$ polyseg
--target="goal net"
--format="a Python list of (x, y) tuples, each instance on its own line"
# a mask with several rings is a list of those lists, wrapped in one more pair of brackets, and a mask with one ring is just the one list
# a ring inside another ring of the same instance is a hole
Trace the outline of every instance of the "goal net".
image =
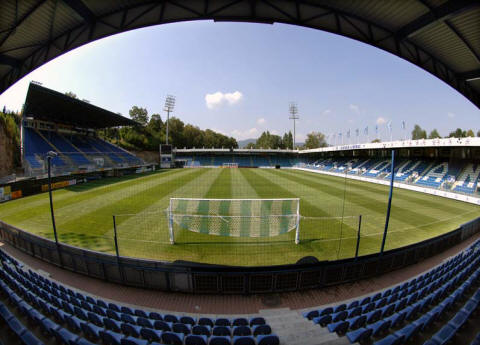
[(249, 237), (253, 238), (277, 236), (295, 230), (295, 243), (299, 242), (300, 201), (298, 198), (276, 199), (205, 199), (183, 198), (171, 198), (167, 212), (170, 236), (170, 242), (175, 244), (175, 229), (181, 229), (211, 235), (233, 237)]
[(238, 163), (223, 163), (222, 167), (227, 168), (238, 168)]

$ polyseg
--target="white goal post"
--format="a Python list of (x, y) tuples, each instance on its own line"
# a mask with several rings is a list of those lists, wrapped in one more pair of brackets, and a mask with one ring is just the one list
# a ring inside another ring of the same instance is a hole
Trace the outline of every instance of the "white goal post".
[(274, 237), (295, 230), (295, 243), (299, 244), (300, 206), (300, 198), (254, 199), (216, 199), (194, 198), (171, 198), (167, 212), (170, 242), (175, 243), (175, 228), (211, 235), (233, 237)]

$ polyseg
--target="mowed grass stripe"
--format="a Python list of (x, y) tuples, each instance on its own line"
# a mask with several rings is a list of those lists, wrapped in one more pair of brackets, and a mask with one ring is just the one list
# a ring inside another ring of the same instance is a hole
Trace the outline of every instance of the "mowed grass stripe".
[[(232, 169), (223, 169), (219, 176), (206, 194), (206, 198), (213, 198), (228, 199), (232, 197), (232, 178), (231, 173)], [(228, 215), (231, 203), (227, 200), (223, 200), (219, 202), (218, 213), (220, 215)], [(228, 236), (230, 228), (229, 223), (223, 220), (220, 224), (219, 236)]]
[[(410, 205), (415, 204), (418, 211), (419, 207), (426, 213), (438, 213), (441, 215), (447, 214), (456, 215), (460, 213), (465, 212), (465, 208), (463, 204), (453, 200), (444, 199), (445, 202), (439, 202), (439, 198), (427, 194), (406, 190), (399, 188), (395, 188), (395, 197), (394, 201), (403, 204), (405, 203)], [(367, 192), (370, 194), (375, 194), (381, 197), (388, 195), (389, 187), (384, 185), (360, 181), (357, 181), (349, 179), (348, 182), (349, 189), (358, 192)], [(343, 178), (321, 174), (323, 180), (336, 184), (343, 183)], [(317, 173), (301, 171), (300, 173), (314, 178), (320, 174)], [(475, 208), (475, 205), (468, 205), (472, 208)]]
[[(364, 193), (356, 192), (349, 186), (346, 195), (347, 199), (355, 198), (360, 201), (357, 204), (373, 213), (385, 213), (385, 204), (387, 200), (382, 200), (386, 196), (379, 196), (372, 193), (367, 193), (366, 189)], [(418, 220), (422, 219), (428, 222), (434, 222), (436, 219), (427, 215), (419, 213), (410, 209), (410, 207), (403, 207), (399, 205), (396, 205), (397, 212), (392, 212), (391, 219), (397, 220), (412, 225), (418, 225)], [(282, 174), (290, 176), (288, 178), (309, 187), (318, 188), (322, 188), (325, 193), (341, 196), (343, 197), (343, 188), (335, 187), (332, 183), (327, 184), (320, 180), (314, 181), (311, 180), (299, 175), (292, 175), (291, 173), (283, 171)]]
[[(167, 176), (173, 174), (173, 171), (157, 171), (155, 172), (123, 177), (114, 177), (93, 181), (83, 184), (76, 185), (53, 191), (54, 201), (62, 205), (67, 205), (91, 198), (97, 194), (101, 193), (106, 189), (113, 188), (119, 188), (121, 185), (128, 189), (132, 184), (137, 183), (142, 180), (156, 179), (160, 176)], [(10, 201), (0, 206), (0, 219), (6, 219), (7, 216), (13, 215), (21, 217), (30, 215), (36, 208), (44, 206), (49, 207), (48, 193), (42, 193), (27, 197)]]
[(77, 231), (103, 233), (112, 229), (111, 222), (112, 215), (117, 214), (135, 214), (140, 213), (154, 204), (165, 195), (201, 175), (203, 171), (194, 171), (187, 174), (179, 172), (164, 179), (150, 183), (142, 184), (133, 186), (131, 190), (124, 194), (113, 191), (107, 194), (105, 193), (95, 198), (94, 202), (90, 203), (81, 202), (77, 209), (73, 205), (67, 208), (61, 208), (55, 211), (64, 217), (56, 217), (60, 220), (59, 227), (64, 231)]
[[(295, 180), (277, 170), (259, 169), (256, 173), (275, 185), (274, 189), (282, 188), (290, 192), (291, 197), (300, 198), (300, 214), (310, 218), (302, 222), (300, 232), (303, 233), (303, 238), (313, 239), (330, 238), (334, 239), (339, 237), (338, 232), (342, 224), (342, 220), (334, 217), (339, 217), (341, 214), (341, 203), (337, 202), (335, 207), (326, 207), (327, 211), (323, 208), (327, 205), (323, 202), (323, 195), (324, 191), (320, 189), (311, 186), (307, 188), (303, 185)], [(352, 232), (356, 232), (356, 229), (344, 224), (344, 228)], [(322, 218), (317, 220), (312, 218)], [(322, 219), (326, 217), (330, 219)]]
[[(54, 191), (53, 196), (55, 208), (59, 210), (62, 207), (74, 206), (73, 208), (78, 207), (79, 203), (84, 202), (90, 204), (100, 200), (103, 194), (115, 190), (127, 190), (138, 184), (163, 178), (167, 178), (179, 172), (169, 172), (165, 173), (157, 173), (146, 176), (139, 176), (137, 180), (122, 181), (117, 178), (113, 178), (116, 182), (111, 184), (110, 178), (94, 182), (90, 182), (86, 184), (94, 183), (87, 191), (77, 192), (78, 188), (74, 189), (70, 187)], [(10, 223), (15, 223), (40, 216), (45, 210), (49, 208), (49, 202), (48, 193), (43, 193), (37, 195), (12, 201), (0, 207), (0, 219)], [(105, 182), (105, 185), (101, 184), (100, 181)], [(97, 188), (95, 185), (99, 185)], [(74, 215), (76, 212), (72, 212)]]

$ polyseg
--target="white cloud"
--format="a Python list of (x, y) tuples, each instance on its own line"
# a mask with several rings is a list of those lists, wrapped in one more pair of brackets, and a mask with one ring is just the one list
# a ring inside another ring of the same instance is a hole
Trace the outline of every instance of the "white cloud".
[(359, 113), (360, 111), (360, 110), (359, 106), (354, 104), (350, 104), (349, 107), (350, 110), (356, 113)]
[(218, 91), (209, 95), (208, 92), (205, 96), (205, 100), (207, 108), (212, 109), (213, 109), (220, 106), (224, 104), (233, 105), (237, 103), (243, 98), (243, 94), (239, 91), (237, 91), (230, 93), (225, 93)]
[(449, 118), (453, 118), (457, 115), (455, 113), (449, 112), (448, 111), (447, 115)]
[(332, 111), (329, 109), (327, 109), (323, 111), (322, 114), (322, 115), (326, 116), (330, 114), (331, 114)]
[(243, 131), (236, 129), (232, 131), (231, 130), (231, 135), (235, 138), (239, 140), (254, 138), (257, 138), (259, 131), (257, 128), (254, 127)]
[(383, 117), (378, 117), (376, 121), (377, 124), (380, 125), (384, 124), (388, 121)]
[(270, 133), (274, 135), (279, 135), (279, 131), (275, 130), (271, 130)]
[(265, 118), (260, 118), (258, 119), (257, 120), (257, 124), (260, 125), (264, 125), (266, 122)]

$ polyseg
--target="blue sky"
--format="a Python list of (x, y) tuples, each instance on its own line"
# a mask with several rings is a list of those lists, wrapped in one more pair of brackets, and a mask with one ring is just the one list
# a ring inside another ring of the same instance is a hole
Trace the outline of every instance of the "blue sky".
[[(386, 124), (391, 120), (393, 139), (403, 139), (402, 121), (406, 121), (406, 135), (410, 134), (414, 124), (418, 123), (428, 131), (436, 127), (442, 136), (458, 127), (480, 130), (480, 111), (464, 97), (436, 78), (413, 65), (379, 49), (339, 36), (315, 30), (280, 24), (214, 23), (209, 21), (162, 25), (128, 32), (94, 42), (61, 56), (28, 75), (0, 96), (0, 107), (16, 110), (22, 107), (30, 80), (40, 81), (45, 86), (62, 92), (71, 91), (94, 104), (128, 116), (128, 110), (134, 105), (146, 107), (150, 113), (161, 113), (166, 95), (173, 94), (177, 99), (174, 115), (203, 129), (211, 128), (238, 139), (257, 137), (265, 130), (280, 134), (292, 129), (288, 108), (291, 101), (297, 101), (300, 119), (297, 124), (297, 141), (302, 141), (310, 131), (319, 131), (328, 135), (330, 143), (334, 133), (343, 133), (344, 143), (348, 143), (346, 132), (351, 131), (351, 142), (356, 142), (355, 129), (359, 128), (358, 142), (374, 139), (375, 125), (379, 126), (379, 135), (383, 141), (390, 138)], [(363, 133), (365, 126), (370, 126), (368, 139)]]

